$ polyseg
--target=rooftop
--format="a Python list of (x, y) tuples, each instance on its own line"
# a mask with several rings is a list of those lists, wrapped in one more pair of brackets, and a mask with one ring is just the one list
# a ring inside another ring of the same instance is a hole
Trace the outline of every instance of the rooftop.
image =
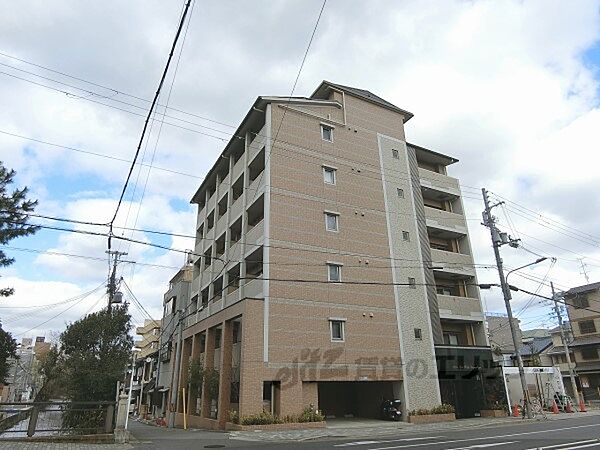
[(600, 282), (595, 282), (597, 283), (593, 283), (576, 287), (566, 291), (564, 295), (568, 297), (576, 295), (580, 293), (588, 292), (600, 289)]

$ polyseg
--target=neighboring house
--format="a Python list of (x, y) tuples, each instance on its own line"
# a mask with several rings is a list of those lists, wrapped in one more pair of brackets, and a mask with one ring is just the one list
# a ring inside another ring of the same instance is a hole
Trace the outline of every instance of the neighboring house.
[(535, 329), (523, 330), (521, 334), (522, 334), (522, 343), (528, 343), (534, 339), (545, 338), (551, 338), (550, 330), (545, 328), (537, 328)]
[(173, 380), (173, 369), (175, 362), (175, 345), (178, 335), (177, 331), (178, 319), (177, 310), (182, 309), (183, 323), (191, 322), (193, 315), (189, 315), (191, 310), (195, 312), (197, 305), (190, 305), (190, 294), (193, 271), (193, 265), (185, 264), (169, 282), (169, 287), (163, 298), (163, 311), (162, 328), (159, 345), (160, 350), (159, 355), (160, 366), (158, 370), (158, 377), (153, 404), (155, 407), (153, 413), (157, 418), (166, 415), (170, 401), (170, 393)]
[[(561, 336), (560, 327), (556, 327), (550, 330), (552, 345), (542, 352), (542, 358), (550, 358), (551, 365), (559, 368), (563, 377), (563, 381), (567, 394), (573, 397), (573, 393), (570, 379), (570, 375), (564, 347), (562, 341)], [(563, 326), (566, 338), (568, 343), (572, 342), (573, 338), (570, 325), (567, 321)], [(575, 366), (575, 358), (572, 350), (570, 347), (570, 357), (574, 368)]]
[(552, 366), (552, 358), (545, 353), (544, 352), (552, 346), (552, 339), (549, 335), (548, 337), (535, 337), (524, 340), (520, 352), (524, 366), (529, 367)]
[[(486, 316), (487, 327), (490, 345), (493, 353), (494, 362), (503, 366), (516, 366), (515, 355), (515, 347), (513, 342), (509, 320), (507, 316), (503, 314), (487, 313)], [(522, 332), (520, 328), (518, 319), (513, 318), (513, 324), (517, 330), (518, 341), (522, 342)]]
[(135, 342), (135, 346), (141, 350), (136, 353), (133, 391), (137, 402), (137, 413), (143, 416), (151, 411), (152, 399), (152, 393), (155, 391), (158, 362), (159, 346), (159, 341), (161, 330), (161, 320), (146, 319), (143, 326), (136, 328), (136, 334), (142, 338)]
[(42, 380), (39, 370), (40, 363), (51, 347), (50, 343), (45, 341), (45, 337), (39, 336), (34, 339), (30, 338), (22, 338), (22, 342), (17, 345), (17, 358), (9, 358), (8, 363), (10, 367), (7, 379), (7, 389), (3, 389), (3, 397), (6, 397), (6, 401), (15, 402), (26, 402), (33, 401), (42, 385)]
[(575, 356), (576, 369), (580, 383), (580, 388), (586, 400), (600, 400), (600, 283), (594, 283), (573, 288), (563, 294), (572, 328), (573, 339), (569, 346)]
[[(187, 398), (187, 405), (199, 404), (199, 417), (192, 412), (188, 424), (223, 428), (232, 409), (242, 417), (267, 410), (279, 415), (297, 414), (312, 405), (330, 416), (378, 417), (381, 398), (399, 398), (405, 409), (431, 408), (443, 402), (455, 404), (458, 417), (472, 417), (487, 406), (483, 387), (495, 370), (489, 347), (459, 183), (447, 174), (447, 167), (458, 161), (452, 157), (406, 142), (403, 125), (413, 116), (369, 91), (323, 81), (310, 97), (258, 97), (193, 197), (198, 207), (194, 267), (182, 350), (180, 387), (185, 385), (190, 359), (202, 360), (207, 373), (217, 369), (218, 393), (213, 395), (206, 379), (202, 400)], [(171, 397), (177, 408), (176, 423), (182, 424), (183, 403), (180, 396)]]

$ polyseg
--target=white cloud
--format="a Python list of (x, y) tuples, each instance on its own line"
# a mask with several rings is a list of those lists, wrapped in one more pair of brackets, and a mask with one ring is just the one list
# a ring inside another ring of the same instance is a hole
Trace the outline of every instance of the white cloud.
[[(308, 95), (322, 78), (367, 89), (416, 114), (407, 125), (407, 139), (462, 160), (449, 170), (463, 182), (467, 198), (480, 196), (472, 187), (485, 186), (540, 213), (594, 235), (600, 223), (590, 211), (598, 211), (598, 157), (594, 144), (600, 124), (597, 81), (581, 54), (599, 40), (598, 1), (533, 1), (411, 2), (354, 0), (328, 3), (295, 94)], [(228, 0), (196, 6), (174, 87), (170, 105), (236, 126), (257, 95), (288, 95), (320, 6), (318, 0), (242, 4)], [(2, 51), (146, 98), (151, 98), (164, 63), (180, 9), (169, 2), (105, 2), (99, 6), (64, 0), (48, 5), (42, 2), (6, 8), (0, 20), (0, 39), (6, 46)], [(132, 159), (142, 125), (142, 118), (88, 101), (99, 101), (140, 112), (114, 100), (129, 102), (147, 108), (148, 103), (85, 84), (81, 85), (109, 98), (87, 95), (89, 100), (74, 99), (0, 74), (3, 107), (0, 111), (0, 129), (120, 158)], [(25, 141), (0, 135), (0, 159), (19, 171), (19, 181), (30, 186), (44, 213), (104, 222), (110, 217), (129, 164), (35, 143)], [(508, 208), (513, 222), (508, 223), (498, 209), (504, 230), (515, 226), (528, 249), (561, 258), (548, 276), (567, 287), (583, 283), (576, 258), (585, 255), (592, 274), (600, 275), (600, 250), (586, 239), (577, 240), (554, 231), (547, 223), (536, 224)], [(190, 198), (201, 180), (152, 170), (137, 227), (194, 234), (194, 210), (176, 211), (171, 204)], [(154, 164), (203, 177), (224, 145), (219, 140), (166, 125), (162, 129)], [(41, 255), (35, 263), (48, 272), (71, 275), (73, 286), (83, 286), (101, 279), (107, 271), (106, 263)], [(156, 315), (171, 271), (139, 265), (130, 284), (138, 296)], [(104, 257), (105, 239), (64, 233), (52, 250)], [(139, 262), (180, 266), (184, 257), (132, 244), (128, 258)], [(493, 260), (487, 231), (472, 219), (469, 223), (477, 263), (489, 263)], [(502, 250), (507, 265), (514, 268), (536, 258), (532, 254), (507, 248)], [(139, 159), (150, 162), (160, 125), (155, 124)], [(80, 83), (1, 57), (1, 62), (71, 83)], [(49, 176), (78, 181), (68, 194), (48, 183)], [(234, 129), (170, 111), (174, 116), (231, 133)], [(488, 309), (503, 310), (499, 292), (484, 292)], [(465, 198), (468, 218), (480, 217), (481, 201)], [(480, 281), (495, 281), (498, 277), (492, 269), (479, 270)], [(122, 226), (132, 194), (129, 190), (118, 221)], [(190, 248), (189, 242), (177, 237), (168, 243), (178, 248)], [(525, 289), (535, 290), (539, 284), (514, 276)], [(539, 264), (530, 273), (543, 278), (549, 265)], [(146, 168), (139, 172), (138, 199), (146, 180)], [(219, 136), (219, 132), (179, 122), (183, 126)], [(59, 296), (62, 287), (48, 285), (47, 295)], [(134, 205), (126, 225), (131, 226), (138, 211)], [(516, 295), (516, 309), (529, 301)], [(30, 79), (34, 77), (5, 68), (1, 69)], [(151, 235), (135, 234), (136, 238), (150, 240)], [(80, 180), (89, 176), (89, 187)], [(17, 274), (24, 283), (28, 274)]]

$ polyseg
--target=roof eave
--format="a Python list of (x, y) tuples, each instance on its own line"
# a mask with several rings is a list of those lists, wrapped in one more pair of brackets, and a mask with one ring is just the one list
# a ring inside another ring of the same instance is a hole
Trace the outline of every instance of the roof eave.
[(315, 90), (311, 95), (311, 99), (313, 97), (321, 90), (325, 87), (341, 90), (349, 95), (353, 95), (363, 100), (387, 109), (401, 114), (404, 118), (403, 123), (405, 123), (413, 117), (414, 117), (414, 114), (410, 112), (395, 106), (393, 107), (382, 104), (374, 100), (364, 97), (359, 97), (348, 90), (344, 89), (344, 87), (328, 81), (324, 79), (319, 86)]

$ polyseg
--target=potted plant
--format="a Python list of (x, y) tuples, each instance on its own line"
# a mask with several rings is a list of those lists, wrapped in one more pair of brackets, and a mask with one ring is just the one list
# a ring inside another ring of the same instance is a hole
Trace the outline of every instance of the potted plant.
[(498, 402), (493, 402), (495, 403), (488, 404), (486, 408), (480, 411), (481, 417), (487, 418), (496, 417), (504, 417), (508, 416), (508, 405)]

